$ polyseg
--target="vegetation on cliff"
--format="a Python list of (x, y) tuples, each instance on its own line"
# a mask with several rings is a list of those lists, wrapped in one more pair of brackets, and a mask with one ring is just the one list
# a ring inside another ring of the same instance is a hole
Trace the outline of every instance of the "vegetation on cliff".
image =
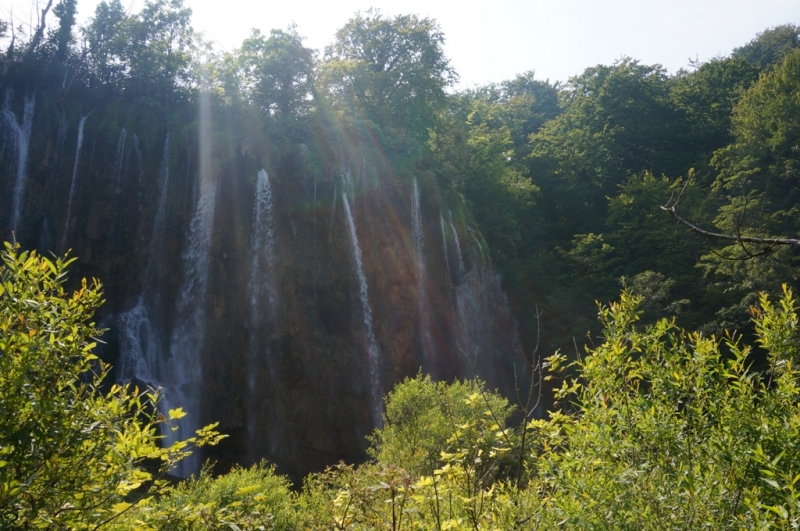
[[(92, 353), (103, 332), (90, 320), (103, 300), (99, 282), (84, 283), (70, 295), (64, 288), (67, 267), (74, 259), (48, 259), (33, 252), (20, 252), (17, 246), (6, 243), (0, 266), (0, 526), (7, 529), (90, 529), (113, 521), (134, 503), (146, 502), (147, 498), (164, 492), (168, 486), (165, 475), (195, 447), (216, 443), (222, 437), (209, 426), (167, 448), (161, 448), (159, 429), (169, 429), (169, 421), (156, 411), (158, 396), (156, 391), (115, 385), (100, 392), (109, 367)], [(179, 408), (168, 412), (171, 421), (181, 417), (184, 413)]]
[[(411, 241), (386, 206), (405, 204), (420, 180), (416, 209), (427, 212), (441, 248), (430, 252), (448, 267), (424, 279), (445, 286), (429, 304), (449, 335), (455, 285), (496, 265), (524, 334), (525, 353), (555, 403), (526, 403), (521, 412), (478, 380), (435, 382), (422, 375), (404, 380), (386, 397), (383, 427), (370, 436), (369, 462), (358, 467), (344, 464), (308, 476), (298, 493), (268, 464), (202, 476), (172, 488), (161, 477), (194, 445), (218, 440), (212, 430), (162, 450), (157, 430), (168, 422), (153, 410), (157, 395), (130, 387), (101, 386), (109, 368), (91, 353), (100, 330), (89, 322), (102, 297), (97, 285), (85, 283), (66, 293), (65, 261), (5, 247), (0, 300), (0, 519), (15, 527), (170, 529), (264, 528), (391, 529), (699, 528), (790, 529), (800, 525), (800, 436), (797, 314), (791, 294), (800, 288), (797, 261), (800, 254), (800, 28), (790, 24), (766, 30), (732, 53), (675, 73), (629, 58), (589, 68), (563, 84), (537, 80), (531, 71), (501, 83), (454, 92), (455, 73), (443, 53), (444, 36), (434, 20), (411, 15), (388, 18), (373, 10), (353, 16), (321, 56), (305, 47), (297, 28), (253, 33), (233, 52), (214, 51), (191, 29), (191, 11), (179, 0), (148, 0), (138, 14), (127, 13), (119, 0), (101, 2), (87, 27), (75, 28), (75, 0), (61, 0), (23, 40), (15, 34), (1, 60), (2, 191), (20, 203), (0, 211), (0, 224), (15, 227), (26, 248), (55, 249), (70, 237), (70, 206), (62, 201), (83, 160), (92, 183), (100, 183), (72, 212), (87, 225), (82, 244), (96, 272), (141, 281), (160, 189), (174, 194), (161, 208), (169, 222), (159, 243), (158, 301), (176, 299), (182, 230), (190, 224), (198, 137), (216, 140), (203, 156), (206, 167), (231, 169), (230, 204), (241, 205), (261, 167), (284, 178), (283, 232), (306, 261), (286, 262), (290, 326), (261, 326), (271, 348), (282, 349), (285, 380), (269, 387), (271, 411), (242, 413), (238, 388), (248, 370), (215, 353), (232, 345), (222, 334), (203, 348), (215, 375), (210, 411), (243, 432), (242, 417), (288, 419), (299, 406), (311, 421), (270, 427), (293, 430), (279, 449), (297, 460), (291, 437), (339, 442), (365, 424), (354, 414), (365, 391), (340, 385), (348, 419), (318, 412), (301, 385), (359, 374), (359, 357), (296, 357), (328, 339), (349, 326), (347, 273), (318, 266), (318, 247), (333, 264), (348, 260), (346, 238), (333, 241), (337, 194), (361, 191), (361, 226), (379, 227), (363, 262), (375, 264)], [(400, 290), (414, 266), (405, 254), (380, 273), (387, 299), (375, 304), (388, 316), (400, 300), (407, 315), (376, 318), (378, 342), (404, 341), (387, 380), (399, 381), (417, 361), (413, 332), (392, 338), (391, 322), (416, 322)], [(231, 232), (211, 270), (215, 283), (248, 276), (225, 262), (248, 237), (245, 209), (225, 211)], [(213, 297), (215, 324), (244, 334), (247, 305)], [(330, 227), (317, 227), (318, 191), (330, 197)], [(129, 310), (140, 286), (120, 285), (120, 309)], [(319, 437), (317, 421), (348, 423), (329, 438)], [(69, 123), (81, 123), (73, 156), (65, 146)], [(373, 173), (390, 191), (367, 203)], [(159, 327), (175, 320), (174, 309), (163, 303)], [(201, 135), (200, 108), (217, 124)], [(474, 259), (464, 267), (459, 233)], [(83, 133), (94, 142), (80, 159)], [(0, 38), (14, 30), (0, 20)], [(121, 179), (123, 158), (133, 178)], [(695, 235), (676, 216), (701, 228)], [(349, 168), (360, 164), (357, 185)]]
[[(798, 246), (743, 245), (695, 236), (658, 210), (690, 180), (679, 208), (684, 218), (714, 232), (754, 237), (797, 236), (797, 153), (798, 27), (791, 24), (769, 29), (730, 54), (669, 75), (660, 65), (644, 65), (632, 57), (590, 68), (563, 84), (535, 79), (532, 71), (500, 83), (456, 92), (451, 88), (457, 77), (442, 51), (445, 37), (434, 20), (413, 15), (389, 17), (372, 10), (353, 16), (321, 56), (305, 47), (297, 28), (253, 33), (231, 52), (213, 51), (191, 28), (191, 11), (179, 0), (150, 0), (138, 14), (126, 13), (119, 1), (101, 2), (86, 28), (75, 27), (74, 0), (60, 2), (49, 16), (57, 21), (31, 28), (27, 42), (13, 41), (3, 58), (1, 88), (7, 94), (7, 110), (21, 109), (23, 95), (32, 91), (51, 112), (36, 125), (56, 132), (59, 112), (77, 116), (104, 102), (102, 124), (90, 122), (86, 129), (147, 122), (138, 140), (155, 152), (156, 139), (169, 129), (184, 144), (197, 132), (195, 107), (202, 93), (210, 95), (216, 112), (230, 127), (223, 133), (228, 143), (271, 169), (302, 169), (319, 174), (350, 145), (368, 138), (400, 175), (431, 173), (441, 188), (465, 197), (508, 290), (529, 351), (537, 338), (534, 315), (542, 309), (541, 344), (550, 349), (568, 347), (589, 330), (598, 331), (593, 318), (594, 300), (609, 301), (616, 295), (622, 275), (633, 282), (638, 274), (662, 279), (663, 305), (680, 302), (680, 324), (711, 331), (747, 325), (746, 310), (762, 289), (777, 295), (781, 281), (798, 288), (795, 264)], [(113, 153), (113, 141), (96, 151)]]
[(358, 467), (342, 464), (305, 478), (302, 491), (291, 491), (289, 481), (264, 464), (213, 477), (208, 472), (172, 487), (163, 478), (192, 445), (213, 443), (221, 437), (209, 428), (168, 448), (159, 447), (158, 428), (169, 423), (152, 408), (157, 396), (128, 387), (99, 388), (106, 366), (90, 353), (100, 332), (89, 320), (100, 301), (99, 286), (85, 283), (72, 296), (62, 289), (67, 261), (46, 259), (6, 244), (0, 288), (0, 406), (5, 412), (0, 432), (0, 517), (5, 527), (91, 529), (517, 529), (583, 528), (690, 529), (794, 529), (800, 522), (800, 417), (797, 406), (800, 390), (798, 314), (788, 287), (776, 302), (763, 295), (751, 312), (757, 345), (747, 346), (736, 333), (718, 337), (680, 331), (673, 318), (640, 324), (641, 297), (624, 290), (620, 301), (600, 308), (604, 342), (572, 363), (559, 353), (547, 358), (543, 373), (561, 382), (557, 392), (558, 408), (545, 419), (525, 419), (515, 427), (508, 422), (515, 408), (477, 380), (439, 384), (422, 375), (405, 380), (387, 395), (383, 427), (370, 436), (372, 460)]

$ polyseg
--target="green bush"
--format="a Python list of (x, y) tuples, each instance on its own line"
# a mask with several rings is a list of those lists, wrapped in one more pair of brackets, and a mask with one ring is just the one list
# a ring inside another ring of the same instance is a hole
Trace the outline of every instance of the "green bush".
[(274, 469), (263, 463), (249, 468), (235, 468), (227, 474), (212, 479), (208, 469), (204, 469), (198, 478), (185, 481), (165, 495), (146, 504), (141, 504), (127, 514), (118, 525), (118, 529), (157, 529), (167, 531), (231, 529), (287, 530), (296, 528), (297, 515), (294, 498), (290, 490), (290, 482), (285, 478), (275, 474)]
[[(91, 353), (101, 332), (90, 319), (103, 300), (99, 283), (83, 281), (80, 288), (70, 295), (64, 289), (67, 267), (73, 260), (43, 258), (34, 252), (19, 252), (18, 247), (7, 243), (0, 259), (0, 528), (93, 529), (113, 521), (133, 504), (167, 488), (162, 476), (197, 445), (217, 442), (219, 436), (209, 427), (167, 449), (159, 448), (158, 425), (166, 419), (156, 413), (157, 394), (113, 385), (106, 394), (99, 390), (109, 367)], [(182, 416), (181, 410), (173, 410), (170, 417)]]
[[(800, 523), (800, 495), (795, 487), (800, 475), (800, 373), (795, 365), (798, 357), (797, 315), (791, 294), (787, 289), (776, 307), (762, 294), (760, 308), (751, 310), (760, 347), (766, 354), (770, 369), (762, 373), (752, 369), (753, 350), (732, 334), (720, 339), (678, 330), (673, 321), (664, 319), (642, 331), (636, 328), (638, 298), (624, 292), (621, 301), (601, 310), (606, 342), (573, 365), (579, 377), (566, 380), (557, 394), (571, 413), (553, 413), (549, 421), (534, 421), (527, 427), (538, 432), (542, 447), (537, 458), (537, 481), (547, 496), (545, 503), (546, 521), (567, 523), (570, 528), (658, 529), (795, 529)], [(549, 362), (558, 370), (563, 364), (563, 356), (554, 356)]]
[[(620, 302), (600, 310), (606, 341), (572, 364), (560, 353), (548, 358), (549, 378), (564, 377), (559, 391), (560, 409), (514, 430), (504, 427), (509, 411), (506, 401), (481, 389), (481, 382), (434, 383), (422, 376), (402, 382), (388, 397), (385, 427), (372, 437), (375, 463), (355, 468), (343, 465), (309, 477), (300, 500), (306, 529), (570, 529), (796, 529), (800, 524), (800, 372), (796, 367), (799, 349), (797, 312), (789, 290), (776, 305), (762, 295), (759, 307), (751, 309), (760, 356), (767, 356), (767, 371), (753, 369), (754, 350), (732, 334), (720, 339), (682, 331), (666, 318), (651, 326), (637, 326), (640, 298), (624, 291)], [(501, 472), (519, 447), (523, 429), (532, 445), (524, 450), (521, 481), (514, 481), (515, 474)]]
[[(396, 465), (416, 475), (429, 475), (446, 463), (446, 455), (468, 448), (488, 453), (497, 438), (498, 432), (505, 429), (507, 421), (513, 410), (505, 398), (485, 390), (483, 383), (478, 380), (456, 381), (451, 384), (444, 382), (433, 382), (429, 377), (420, 374), (397, 385), (386, 397), (386, 410), (382, 429), (378, 430), (369, 438), (372, 444), (370, 454), (380, 463)], [(501, 435), (508, 438), (512, 435), (503, 431)]]

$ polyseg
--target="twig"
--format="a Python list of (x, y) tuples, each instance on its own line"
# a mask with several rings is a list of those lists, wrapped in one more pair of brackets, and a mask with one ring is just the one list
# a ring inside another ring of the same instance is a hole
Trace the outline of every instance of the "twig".
[(702, 229), (683, 218), (677, 212), (677, 208), (691, 178), (691, 174), (673, 203), (674, 193), (665, 205), (661, 205), (660, 209), (666, 212), (676, 219), (679, 223), (685, 225), (692, 231), (708, 238), (711, 238), (741, 243), (744, 249), (743, 243), (752, 243), (760, 245), (768, 246), (769, 250), (765, 249), (755, 255), (745, 248), (745, 251), (748, 255), (748, 259), (759, 255), (766, 254), (771, 251), (771, 247), (775, 245), (789, 245), (800, 246), (800, 239), (784, 238), (765, 238), (742, 236), (740, 232), (740, 227), (744, 214), (737, 225), (737, 235), (733, 235), (713, 232)]

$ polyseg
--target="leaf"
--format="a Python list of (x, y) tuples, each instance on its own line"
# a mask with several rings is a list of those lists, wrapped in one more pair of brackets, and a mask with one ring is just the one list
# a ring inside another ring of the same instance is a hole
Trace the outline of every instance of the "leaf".
[(183, 409), (179, 407), (180, 408), (171, 409), (169, 410), (168, 415), (170, 420), (178, 420), (186, 416), (186, 414), (183, 410)]

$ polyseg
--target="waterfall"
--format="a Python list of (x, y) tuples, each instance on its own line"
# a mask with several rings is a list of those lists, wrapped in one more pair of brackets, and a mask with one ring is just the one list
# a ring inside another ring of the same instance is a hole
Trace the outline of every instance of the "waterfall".
[[(143, 176), (143, 167), (142, 156), (139, 143), (138, 137), (134, 132), (133, 137), (133, 149), (135, 152), (137, 159), (138, 177), (140, 186)], [(167, 132), (167, 141), (169, 136)]]
[(153, 385), (160, 380), (162, 371), (160, 365), (162, 361), (159, 355), (161, 350), (156, 333), (151, 324), (144, 296), (140, 296), (135, 306), (130, 310), (121, 314), (118, 319), (120, 342), (120, 380), (127, 381), (136, 378)]
[[(169, 139), (169, 133), (166, 134), (162, 160), (159, 167), (159, 176), (160, 192), (158, 198), (157, 208), (153, 223), (153, 226), (148, 255), (148, 260), (145, 272), (145, 281), (157, 271), (160, 271), (160, 267), (164, 260), (166, 225), (166, 212), (168, 192), (170, 175), (169, 170), (170, 148)], [(138, 143), (134, 135), (135, 144), (138, 149)], [(158, 270), (153, 269), (158, 266)]]
[(123, 127), (121, 131), (119, 141), (118, 139), (115, 167), (115, 194), (120, 193), (120, 180), (123, 167), (124, 151), (127, 133), (125, 128)]
[(459, 267), (459, 274), (462, 275), (465, 273), (465, 268), (458, 233), (455, 228), (452, 219), (452, 211), (448, 211), (449, 215), (449, 225), (452, 231), (454, 238), (455, 250), (456, 248)]
[(330, 214), (329, 240), (333, 239), (332, 238), (334, 222), (335, 218), (338, 187), (338, 182), (334, 182), (334, 190)]
[(445, 262), (445, 266), (446, 276), (448, 287), (448, 297), (452, 286), (452, 281), (451, 270), (449, 260), (448, 248), (447, 243), (447, 233), (444, 219), (442, 214), (440, 214), (440, 223), (442, 234), (443, 251)]
[(355, 225), (345, 189), (342, 193), (342, 200), (349, 232), (354, 265), (359, 284), (359, 296), (363, 311), (363, 322), (367, 338), (367, 344), (368, 364), (372, 396), (373, 422), (377, 427), (381, 426), (382, 420), (382, 391), (380, 380), (378, 359), (379, 355), (378, 347), (374, 331), (371, 308), (369, 302), (367, 281), (363, 270), (361, 249), (360, 248)]
[(433, 345), (428, 314), (429, 306), (427, 291), (427, 275), (424, 258), (424, 239), (420, 203), (420, 198), (417, 178), (413, 176), (413, 191), (411, 207), (412, 219), (412, 226), (416, 256), (418, 312), (423, 358), (427, 366), (428, 372), (432, 372)]
[[(161, 300), (161, 279), (164, 262), (164, 248), (165, 242), (167, 193), (169, 185), (169, 134), (166, 134), (162, 160), (159, 167), (159, 193), (157, 207), (147, 252), (147, 262), (144, 270), (142, 291), (134, 307), (118, 316), (118, 323), (120, 342), (120, 380), (127, 381), (137, 378), (151, 385), (167, 385), (170, 380), (170, 362), (165, 355), (163, 304)], [(142, 160), (137, 136), (133, 134), (133, 148), (137, 155), (140, 185), (143, 177)], [(166, 396), (160, 405), (163, 411), (166, 404)], [(191, 436), (183, 433), (181, 437)]]
[(276, 307), (276, 295), (274, 285), (271, 279), (275, 260), (274, 251), (275, 244), (273, 214), (273, 200), (269, 178), (266, 170), (262, 169), (257, 173), (256, 194), (253, 213), (253, 229), (251, 241), (251, 247), (252, 259), (250, 285), (252, 316), (260, 314), (260, 304), (263, 294), (266, 293), (270, 313), (274, 314)]
[[(160, 275), (163, 264), (163, 252), (165, 228), (165, 216), (169, 178), (169, 134), (166, 134), (163, 158), (159, 167), (160, 190), (157, 209), (147, 253), (148, 257), (143, 277), (144, 286), (135, 307), (119, 315), (121, 379), (126, 380), (136, 377), (153, 384), (160, 383), (163, 377), (164, 369), (162, 363), (160, 336), (153, 326), (148, 308), (160, 309)], [(139, 159), (139, 168), (141, 173), (141, 155), (139, 151), (138, 139), (134, 133), (133, 140), (134, 148)]]
[(10, 226), (11, 231), (17, 232), (20, 221), (27, 177), (27, 166), (29, 155), (29, 148), (35, 103), (35, 93), (24, 97), (22, 120), (18, 123), (16, 117), (10, 108), (11, 92), (7, 93), (3, 114), (7, 129), (13, 137), (12, 139), (17, 149), (16, 166), (16, 176), (13, 191), (12, 214)]
[(274, 282), (275, 254), (275, 239), (272, 190), (267, 172), (262, 168), (257, 175), (255, 200), (253, 208), (253, 226), (250, 246), (252, 260), (249, 285), (250, 297), (250, 338), (248, 362), (248, 429), (250, 461), (255, 463), (266, 454), (262, 445), (262, 434), (266, 435), (270, 453), (274, 452), (280, 440), (280, 427), (276, 421), (274, 389), (276, 380), (275, 369), (269, 344), (269, 337), (274, 328), (277, 311), (277, 295)]
[[(216, 198), (216, 184), (205, 179), (201, 184), (200, 196), (190, 225), (188, 245), (183, 257), (184, 267), (183, 283), (178, 295), (175, 326), (171, 334), (169, 365), (165, 381), (160, 382), (165, 388), (163, 411), (182, 406), (187, 415), (178, 422), (179, 429), (177, 433), (169, 431), (166, 438), (167, 446), (179, 438), (191, 437), (200, 426), (199, 415), (200, 388), (202, 373), (202, 351), (205, 335), (205, 300), (207, 288), (210, 253)], [(198, 472), (200, 463), (196, 452), (178, 464), (177, 475), (184, 477)]]
[(68, 236), (72, 205), (74, 198), (77, 176), (77, 171), (79, 166), (80, 154), (83, 142), (84, 134), (84, 127), (86, 120), (91, 113), (81, 117), (78, 128), (77, 146), (76, 151), (67, 205), (67, 212), (64, 230), (62, 234), (61, 246), (62, 252), (66, 244), (67, 236)]

